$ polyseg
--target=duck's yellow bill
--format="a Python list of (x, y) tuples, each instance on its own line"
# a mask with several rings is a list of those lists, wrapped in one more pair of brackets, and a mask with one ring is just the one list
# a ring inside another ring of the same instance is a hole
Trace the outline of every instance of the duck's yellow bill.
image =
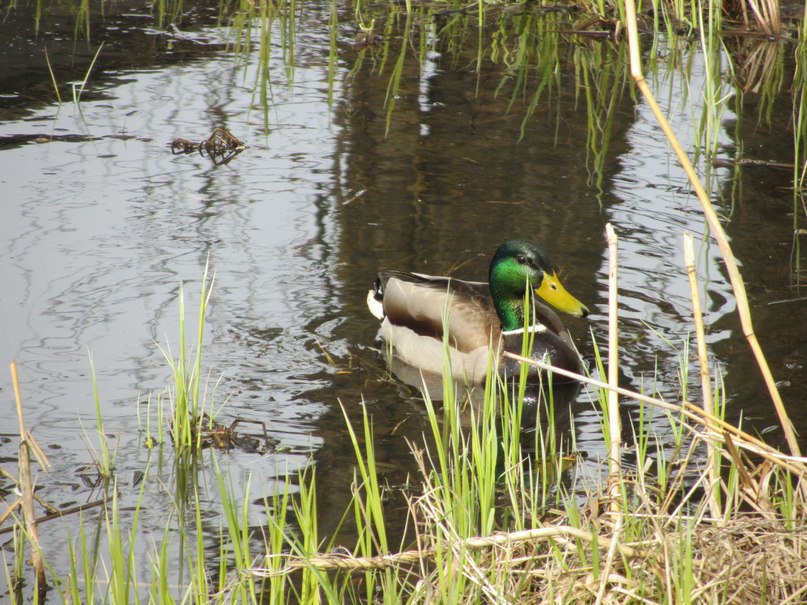
[(584, 317), (589, 314), (589, 309), (569, 293), (562, 284), (555, 273), (549, 273), (545, 272), (540, 286), (534, 291), (538, 296), (556, 308), (571, 315)]

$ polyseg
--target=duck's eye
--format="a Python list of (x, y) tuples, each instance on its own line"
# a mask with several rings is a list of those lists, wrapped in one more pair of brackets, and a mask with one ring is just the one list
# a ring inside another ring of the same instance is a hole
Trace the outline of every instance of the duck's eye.
[(527, 263), (527, 260), (525, 256), (521, 254), (520, 254), (516, 256), (516, 260), (519, 264), (523, 264), (522, 265)]

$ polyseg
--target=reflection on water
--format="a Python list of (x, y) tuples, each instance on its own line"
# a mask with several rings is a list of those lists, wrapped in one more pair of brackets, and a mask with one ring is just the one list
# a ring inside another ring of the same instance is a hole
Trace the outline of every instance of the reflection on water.
[[(224, 33), (208, 26), (184, 54), (162, 37), (132, 35), (129, 66), (121, 63), (121, 53), (102, 53), (81, 108), (47, 102), (41, 64), (29, 82), (18, 73), (0, 75), (17, 93), (0, 100), (0, 152), (4, 218), (0, 226), (0, 317), (4, 317), (0, 359), (18, 360), (28, 421), (42, 444), (54, 451), (55, 472), (40, 484), (54, 502), (91, 499), (74, 471), (89, 462), (94, 412), (88, 353), (93, 357), (108, 432), (117, 448), (117, 472), (124, 482), (143, 470), (148, 460), (140, 425), (150, 396), (162, 391), (170, 374), (156, 343), (176, 345), (180, 283), (191, 315), (207, 257), (216, 273), (205, 339), (204, 364), (214, 378), (224, 376), (216, 392), (224, 423), (240, 417), (264, 421), (279, 449), (263, 456), (235, 450), (219, 458), (239, 492), (251, 471), (256, 524), (263, 510), (259, 499), (275, 490), (275, 477), (295, 472), (313, 456), (317, 465), (324, 533), (335, 527), (349, 500), (353, 455), (338, 402), (356, 419), (362, 404), (373, 414), (377, 453), (392, 483), (402, 483), (412, 463), (405, 437), (420, 438), (424, 414), (417, 391), (390, 377), (379, 349), (376, 321), (365, 311), (365, 294), (379, 268), (397, 268), (483, 280), (492, 251), (507, 238), (526, 237), (546, 244), (560, 264), (566, 285), (593, 311), (590, 318), (565, 320), (586, 360), (594, 359), (590, 332), (602, 346), (606, 338), (607, 262), (602, 228), (610, 220), (620, 236), (622, 370), (626, 387), (656, 389), (672, 400), (680, 393), (678, 369), (691, 330), (688, 288), (681, 254), (684, 229), (696, 235), (714, 361), (725, 379), (732, 418), (741, 414), (761, 432), (776, 423), (734, 318), (734, 303), (715, 247), (709, 244), (698, 206), (647, 111), (624, 94), (616, 100), (611, 146), (599, 175), (592, 175), (586, 160), (586, 115), (571, 86), (563, 90), (555, 112), (535, 112), (521, 137), (523, 108), (493, 94), (499, 81), (496, 69), (472, 77), (462, 65), (432, 54), (428, 70), (406, 65), (388, 134), (383, 110), (387, 81), (367, 64), (341, 86), (356, 50), (343, 50), (334, 105), (328, 106), (327, 21), (313, 11), (298, 42), (293, 82), (280, 61), (272, 63), (268, 136), (252, 92), (257, 68), (219, 49)], [(727, 227), (749, 286), (757, 327), (800, 434), (807, 432), (807, 415), (799, 401), (804, 388), (805, 304), (789, 301), (790, 194), (776, 189), (776, 174), (748, 171)], [(250, 147), (229, 165), (216, 167), (199, 155), (171, 155), (169, 144), (176, 136), (199, 140), (221, 126)], [(583, 390), (574, 407), (576, 442), (594, 470), (605, 449), (589, 391)], [(740, 132), (767, 158), (787, 157), (789, 143), (748, 126)], [(690, 133), (700, 99), (691, 94), (686, 103), (670, 108), (678, 132)], [(156, 483), (145, 494), (150, 510), (163, 510), (170, 496)], [(143, 515), (143, 532), (160, 536), (165, 519)], [(10, 393), (9, 376), (0, 372), (0, 392)], [(690, 394), (697, 393), (694, 370), (685, 382)], [(718, 172), (719, 189), (729, 191), (728, 175)], [(729, 152), (734, 144), (727, 130), (721, 142)], [(697, 68), (689, 87), (698, 86)]]

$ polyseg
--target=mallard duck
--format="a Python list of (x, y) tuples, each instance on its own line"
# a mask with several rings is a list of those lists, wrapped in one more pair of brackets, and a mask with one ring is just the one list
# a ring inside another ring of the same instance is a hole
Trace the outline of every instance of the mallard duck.
[[(425, 372), (441, 374), (443, 366), (444, 313), (449, 332), (449, 347), (452, 371), (455, 379), (470, 384), (484, 383), (487, 373), (489, 351), (492, 345), (499, 372), (506, 376), (518, 375), (518, 364), (501, 355), (504, 350), (521, 354), (524, 333), (525, 295), (528, 286), (539, 297), (559, 310), (581, 318), (589, 314), (588, 308), (566, 291), (542, 246), (525, 240), (510, 240), (498, 248), (490, 264), (488, 283), (463, 281), (458, 279), (398, 271), (381, 271), (366, 299), (371, 312), (382, 321), (381, 333), (401, 361)], [(535, 320), (529, 329), (534, 335), (532, 357), (547, 360), (555, 366), (577, 372), (582, 369), (580, 357), (566, 328), (553, 310), (533, 298), (530, 308)], [(537, 380), (541, 373), (532, 369), (530, 379)], [(554, 382), (569, 381), (564, 377), (554, 375)]]

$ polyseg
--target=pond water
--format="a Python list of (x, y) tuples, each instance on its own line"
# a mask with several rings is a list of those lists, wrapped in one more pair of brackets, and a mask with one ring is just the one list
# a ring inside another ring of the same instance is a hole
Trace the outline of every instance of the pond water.
[[(312, 4), (300, 9), (293, 68), (284, 63), (279, 34), (269, 64), (268, 111), (259, 104), (259, 59), (227, 50), (228, 31), (215, 26), (216, 7), (196, 6), (173, 34), (160, 33), (140, 5), (119, 4), (92, 25), (92, 43), (74, 42), (72, 16), (51, 14), (34, 37), (32, 8), (18, 7), (0, 26), (0, 183), (3, 217), (0, 227), (1, 361), (18, 363), (27, 423), (54, 466), (37, 480), (42, 496), (62, 507), (91, 501), (98, 495), (81, 470), (92, 462), (97, 442), (91, 358), (106, 430), (115, 451), (118, 487), (129, 506), (136, 499), (142, 470), (164, 463), (144, 446), (144, 419), (172, 378), (160, 346), (178, 350), (179, 288), (185, 293), (187, 326), (193, 326), (207, 259), (215, 276), (205, 333), (204, 358), (222, 423), (241, 418), (264, 423), (274, 446), (264, 453), (239, 448), (217, 455), (240, 496), (250, 473), (256, 524), (278, 477), (296, 473), (313, 459), (319, 487), (323, 533), (336, 526), (349, 500), (354, 457), (339, 403), (356, 419), (363, 403), (373, 415), (379, 459), (400, 480), (414, 466), (404, 437), (420, 435), (424, 416), (417, 391), (390, 376), (380, 352), (376, 323), (366, 310), (365, 294), (379, 268), (397, 268), (483, 280), (491, 253), (503, 240), (523, 236), (544, 243), (565, 275), (565, 285), (592, 310), (590, 318), (566, 321), (586, 360), (593, 360), (592, 332), (600, 344), (607, 340), (607, 254), (603, 226), (612, 222), (620, 238), (621, 371), (625, 387), (655, 390), (672, 401), (680, 396), (679, 359), (692, 330), (689, 289), (682, 254), (682, 232), (694, 234), (713, 364), (723, 373), (730, 415), (778, 446), (784, 443), (769, 398), (739, 329), (733, 296), (717, 248), (708, 238), (699, 205), (646, 106), (624, 90), (611, 103), (612, 131), (604, 160), (596, 166), (587, 147), (587, 111), (573, 84), (573, 63), (565, 65), (556, 94), (527, 120), (521, 100), (508, 111), (509, 94), (495, 95), (502, 68), (487, 63), (475, 74), (473, 49), (458, 58), (436, 52), (406, 61), (389, 127), (384, 106), (390, 68), (379, 75), (379, 57), (359, 64), (348, 26), (339, 35), (335, 77), (329, 78), (329, 12)], [(748, 287), (756, 328), (798, 433), (807, 434), (805, 359), (807, 306), (792, 285), (793, 205), (789, 171), (753, 166), (741, 172), (715, 168), (711, 185)], [(775, 104), (770, 125), (756, 121), (757, 97), (726, 107), (718, 133), (721, 156), (791, 161), (790, 104), (785, 97)], [(695, 53), (687, 79), (670, 69), (652, 83), (684, 144), (691, 149), (702, 108), (703, 66)], [(221, 126), (249, 145), (245, 151), (222, 167), (197, 154), (171, 155), (170, 142), (178, 136), (199, 142)], [(604, 452), (598, 414), (584, 392), (574, 406), (577, 447), (595, 467)], [(145, 493), (142, 552), (161, 539), (172, 495), (155, 478)], [(56, 102), (43, 50), (46, 46), (57, 82), (81, 81), (100, 40), (105, 42), (79, 103)], [(6, 409), (0, 444), (3, 465), (17, 457), (10, 373), (2, 371), (0, 390)], [(57, 552), (66, 538), (61, 530), (48, 532), (44, 552)], [(200, 470), (214, 512), (216, 491), (212, 470)], [(691, 398), (700, 396), (694, 363), (687, 384)], [(70, 529), (75, 519), (55, 522)]]

